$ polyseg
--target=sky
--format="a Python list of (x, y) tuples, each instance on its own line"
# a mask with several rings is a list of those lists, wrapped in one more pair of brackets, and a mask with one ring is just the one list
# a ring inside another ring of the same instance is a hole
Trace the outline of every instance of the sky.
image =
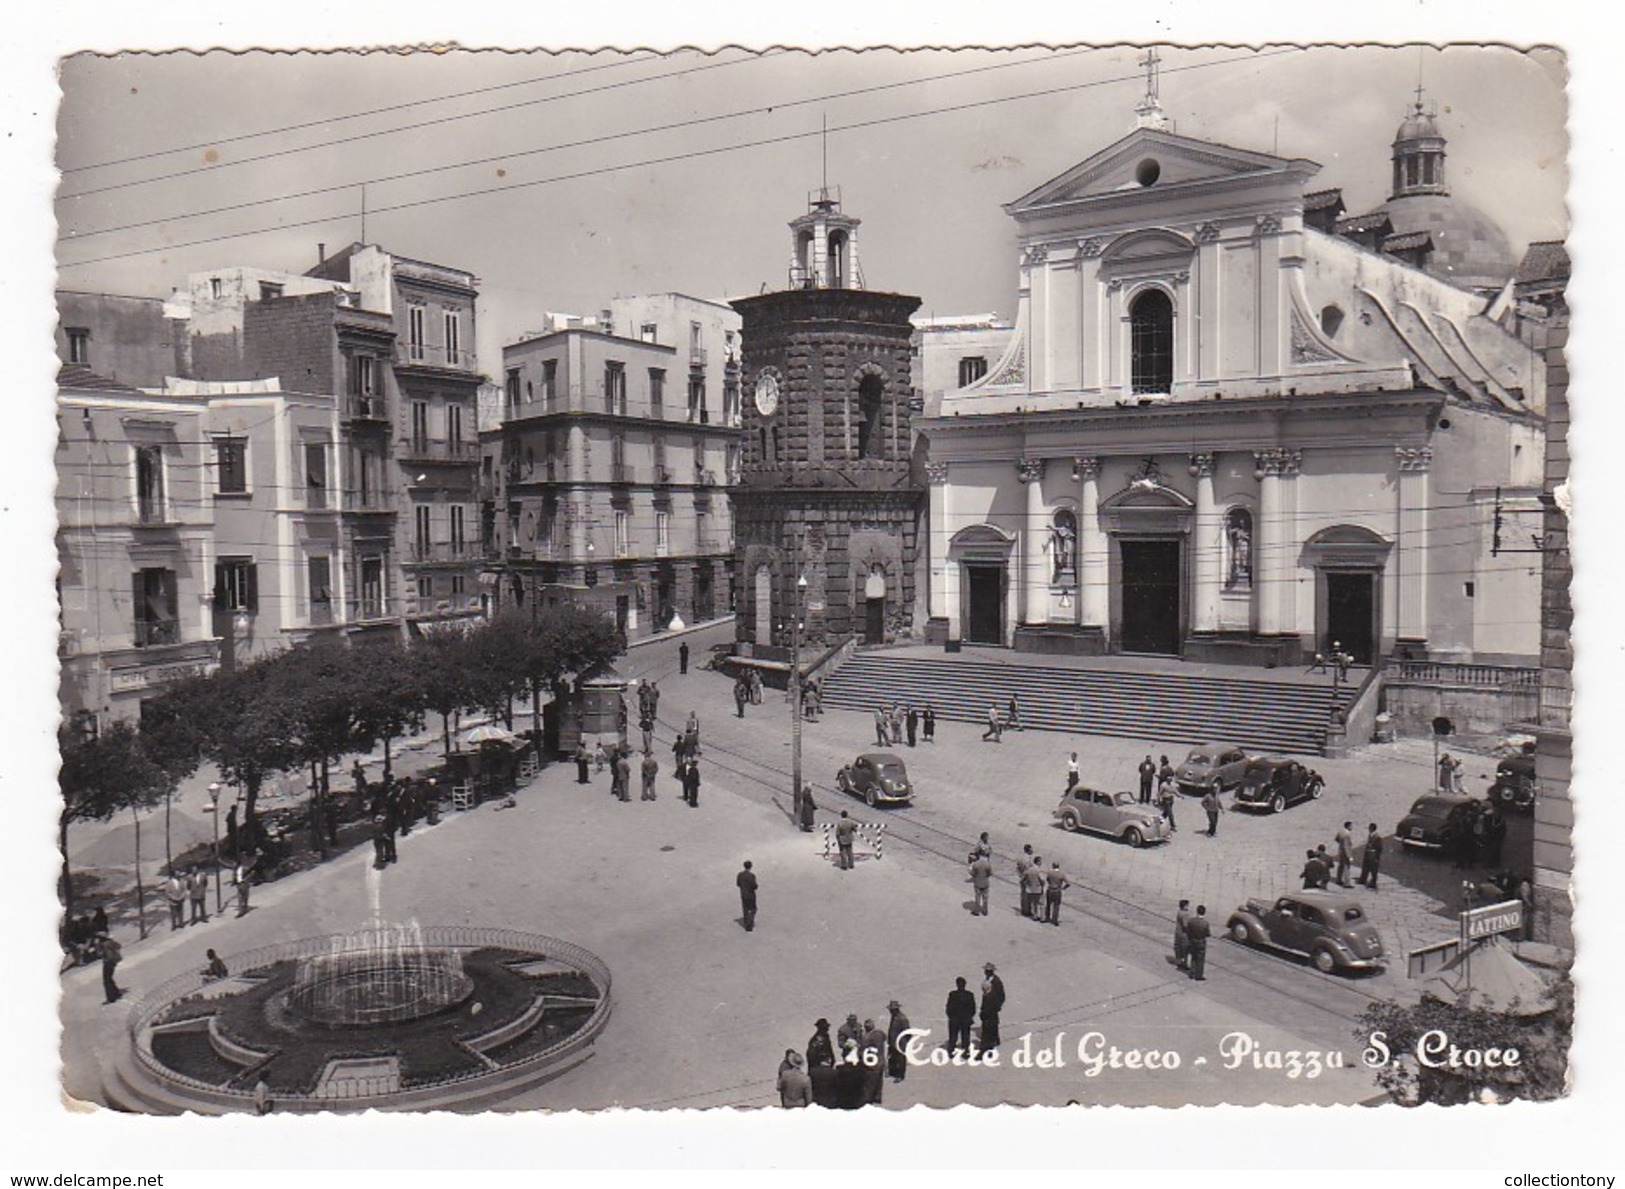
[[(1018, 49), (616, 53), (136, 53), (68, 56), (60, 65), (58, 284), (79, 290), (163, 296), (192, 273), (242, 264), (300, 272), (363, 234), (395, 253), (465, 269), (481, 278), (478, 347), (487, 374), (496, 374), (501, 345), (540, 325), (544, 311), (596, 312), (615, 296), (674, 290), (722, 300), (785, 285), (790, 221), (824, 181), (839, 187), (845, 210), (863, 220), (859, 255), (868, 287), (919, 295), (925, 315), (1015, 311), (1014, 224), (1000, 207), (1127, 134), (1146, 85), (1138, 46), (1058, 46)], [(1447, 138), (1453, 195), (1479, 206), (1522, 246), (1566, 235), (1565, 65), (1559, 53), (1492, 48), (1161, 48), (1161, 102), (1180, 134), (1321, 163), (1312, 187), (1340, 186), (1351, 214), (1387, 198), (1390, 143), (1419, 83)]]

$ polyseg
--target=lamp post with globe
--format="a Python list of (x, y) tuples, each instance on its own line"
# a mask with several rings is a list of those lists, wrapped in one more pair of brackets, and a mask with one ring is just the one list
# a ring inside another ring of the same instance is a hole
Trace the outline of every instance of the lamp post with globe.
[(802, 678), (800, 660), (802, 621), (807, 583), (805, 574), (798, 576), (796, 584), (796, 601), (792, 617), (792, 653), (790, 675), (792, 722), (792, 800), (794, 824), (799, 830), (802, 796)]
[(213, 859), (217, 914), (223, 911), (223, 903), (220, 872), (219, 829), (218, 807), (220, 802), (222, 787), (219, 782), (211, 782), (207, 790), (212, 810), (211, 814), (213, 830)]

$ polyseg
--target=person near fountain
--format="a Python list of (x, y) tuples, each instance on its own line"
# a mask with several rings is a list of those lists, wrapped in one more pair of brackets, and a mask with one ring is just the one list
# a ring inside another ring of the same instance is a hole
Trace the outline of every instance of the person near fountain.
[(208, 948), (206, 952), (207, 962), (202, 972), (202, 976), (205, 980), (212, 981), (229, 977), (229, 972), (226, 965), (213, 948)]

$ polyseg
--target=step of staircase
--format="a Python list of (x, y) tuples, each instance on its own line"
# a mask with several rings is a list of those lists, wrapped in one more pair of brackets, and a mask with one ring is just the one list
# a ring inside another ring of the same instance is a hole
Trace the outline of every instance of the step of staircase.
[(898, 701), (917, 704), (929, 700), (941, 720), (983, 724), (990, 706), (1006, 707), (1012, 692), (1020, 698), (1023, 725), (1031, 729), (1186, 743), (1223, 741), (1258, 750), (1319, 754), (1324, 750), (1328, 715), (1335, 702), (1346, 707), (1354, 690), (1346, 684), (1334, 695), (1323, 680), (1260, 679), (1209, 673), (1171, 673), (1016, 664), (959, 657), (938, 659), (881, 653), (857, 653), (824, 685), (825, 706), (861, 711)]

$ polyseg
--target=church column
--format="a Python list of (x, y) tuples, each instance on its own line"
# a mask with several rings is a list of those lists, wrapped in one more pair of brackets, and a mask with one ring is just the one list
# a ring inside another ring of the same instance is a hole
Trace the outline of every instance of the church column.
[(948, 555), (953, 534), (951, 489), (948, 482), (949, 464), (944, 461), (928, 461), (925, 466), (929, 487), (929, 547), (928, 570), (930, 582), (928, 612), (929, 617), (947, 619), (947, 639), (956, 640), (962, 639), (958, 564)]
[(1045, 460), (1038, 458), (1022, 458), (1017, 463), (1020, 480), (1026, 487), (1026, 512), (1022, 548), (1022, 610), (1021, 623), (1026, 624), (1040, 624), (1048, 621), (1048, 580), (1045, 551), (1048, 529), (1042, 487)]
[(1210, 633), (1218, 630), (1222, 553), (1222, 525), (1215, 505), (1213, 481), (1214, 456), (1211, 452), (1191, 455), (1190, 471), (1197, 478), (1196, 497), (1194, 552), (1194, 593), (1192, 613), (1192, 631), (1199, 633)]
[(1425, 647), (1427, 636), (1428, 479), (1432, 448), (1395, 446), (1395, 452), (1398, 469), (1397, 498), (1398, 543), (1395, 552), (1397, 556), (1398, 622), (1396, 643)]
[(1098, 484), (1099, 460), (1094, 457), (1078, 457), (1073, 462), (1081, 481), (1079, 527), (1079, 543), (1081, 621), (1084, 626), (1107, 628), (1109, 612), (1108, 540), (1100, 525)]
[(1256, 474), (1260, 482), (1260, 511), (1254, 560), (1258, 632), (1262, 636), (1279, 635), (1282, 630), (1281, 602), (1279, 596), (1284, 534), (1282, 517), (1281, 478), (1287, 452), (1279, 448), (1255, 452)]

